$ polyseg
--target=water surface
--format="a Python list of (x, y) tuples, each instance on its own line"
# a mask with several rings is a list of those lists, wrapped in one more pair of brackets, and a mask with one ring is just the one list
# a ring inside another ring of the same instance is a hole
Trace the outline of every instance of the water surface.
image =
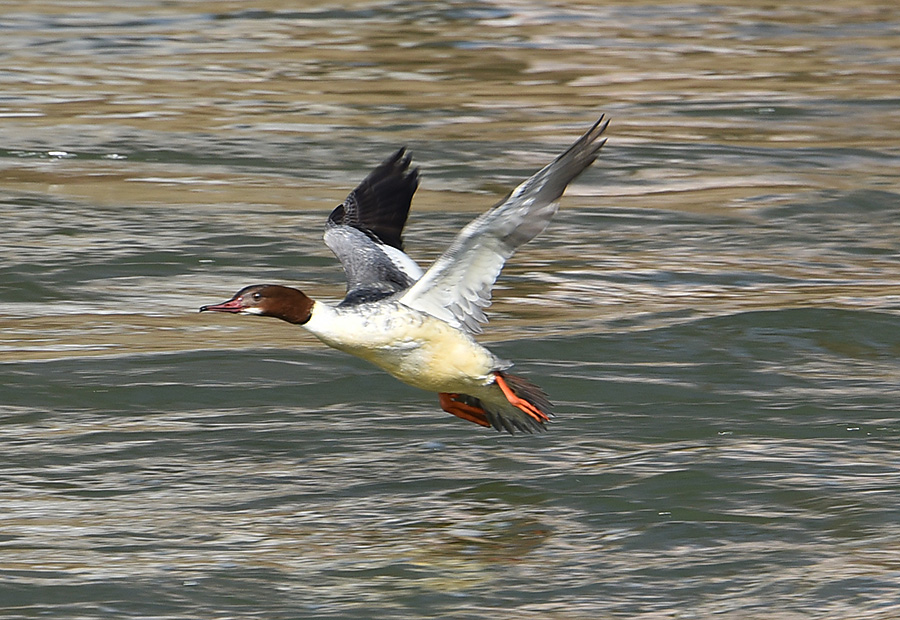
[[(666, 618), (891, 619), (900, 615), (900, 451), (900, 220), (899, 21), (892, 2), (856, 1), (832, 7), (746, 3), (353, 2), (292, 9), (270, 2), (168, 2), (7, 2), (0, 23), (0, 218), (4, 227), (0, 253), (0, 613), (9, 618), (231, 618)], [(423, 175), (406, 239), (409, 254), (426, 265), (464, 224), (564, 148), (603, 112), (613, 118), (601, 159), (569, 189), (553, 226), (514, 257), (501, 278), (484, 341), (550, 393), (559, 415), (545, 435), (511, 437), (477, 428), (440, 411), (435, 397), (399, 384), (363, 363), (323, 347), (294, 326), (260, 319), (198, 315), (196, 309), (258, 281), (293, 284), (324, 300), (341, 298), (343, 273), (320, 239), (324, 218), (370, 168), (402, 144), (410, 147)]]

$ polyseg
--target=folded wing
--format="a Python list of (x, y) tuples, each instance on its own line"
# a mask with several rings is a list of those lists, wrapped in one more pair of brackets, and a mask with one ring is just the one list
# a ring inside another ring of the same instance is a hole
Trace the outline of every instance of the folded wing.
[(482, 332), (479, 324), (487, 321), (483, 310), (491, 304), (491, 290), (506, 260), (522, 245), (544, 230), (557, 210), (557, 200), (571, 182), (595, 161), (606, 139), (598, 141), (608, 124), (602, 117), (566, 151), (515, 189), (504, 201), (473, 221), (460, 232), (449, 247), (400, 299), (405, 305), (428, 313), (472, 333)]
[(410, 157), (402, 147), (372, 171), (329, 216), (323, 240), (342, 263), (347, 279), (347, 294), (341, 305), (347, 305), (375, 301), (409, 288), (423, 273), (420, 267), (403, 251), (402, 232), (408, 217), (412, 197), (418, 186), (418, 169), (409, 170)]

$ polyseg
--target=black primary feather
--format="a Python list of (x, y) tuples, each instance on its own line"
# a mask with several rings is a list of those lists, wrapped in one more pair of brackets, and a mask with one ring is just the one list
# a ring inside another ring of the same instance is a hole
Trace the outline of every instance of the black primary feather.
[(333, 210), (328, 219), (328, 226), (350, 226), (363, 232), (375, 240), (403, 251), (402, 233), (408, 217), (412, 198), (418, 186), (418, 168), (409, 169), (411, 159), (404, 146), (379, 165), (351, 192), (343, 203)]

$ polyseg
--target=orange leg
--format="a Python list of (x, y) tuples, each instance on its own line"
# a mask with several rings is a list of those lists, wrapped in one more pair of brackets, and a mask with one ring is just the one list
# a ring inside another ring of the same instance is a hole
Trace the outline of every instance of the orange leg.
[(490, 427), (485, 412), (481, 409), (456, 400), (459, 394), (445, 393), (439, 393), (440, 403), (442, 409), (456, 416), (468, 421), (473, 422), (481, 426)]
[(503, 378), (499, 373), (494, 373), (495, 379), (495, 383), (499, 386), (507, 400), (513, 405), (537, 421), (541, 423), (549, 421), (549, 418), (539, 409), (529, 402), (515, 395), (515, 394)]

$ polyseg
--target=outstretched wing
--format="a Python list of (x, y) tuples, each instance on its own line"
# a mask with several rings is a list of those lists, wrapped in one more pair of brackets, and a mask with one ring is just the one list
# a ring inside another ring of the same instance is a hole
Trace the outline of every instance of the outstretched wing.
[(565, 152), (521, 184), (502, 202), (470, 223), (459, 233), (450, 246), (427, 271), (399, 300), (406, 305), (428, 313), (458, 327), (462, 327), (473, 333), (482, 332), (479, 323), (487, 321), (483, 309), (491, 304), (491, 290), (505, 262), (518, 248), (544, 230), (557, 210), (556, 202), (567, 186), (596, 159), (606, 139), (597, 141), (609, 123), (602, 117)]
[(402, 234), (409, 212), (412, 197), (418, 186), (418, 169), (409, 169), (411, 157), (401, 148), (372, 171), (329, 216), (323, 240), (342, 263), (347, 279), (347, 294), (342, 304), (346, 305), (374, 301), (409, 288), (423, 273), (420, 267), (403, 252)]

